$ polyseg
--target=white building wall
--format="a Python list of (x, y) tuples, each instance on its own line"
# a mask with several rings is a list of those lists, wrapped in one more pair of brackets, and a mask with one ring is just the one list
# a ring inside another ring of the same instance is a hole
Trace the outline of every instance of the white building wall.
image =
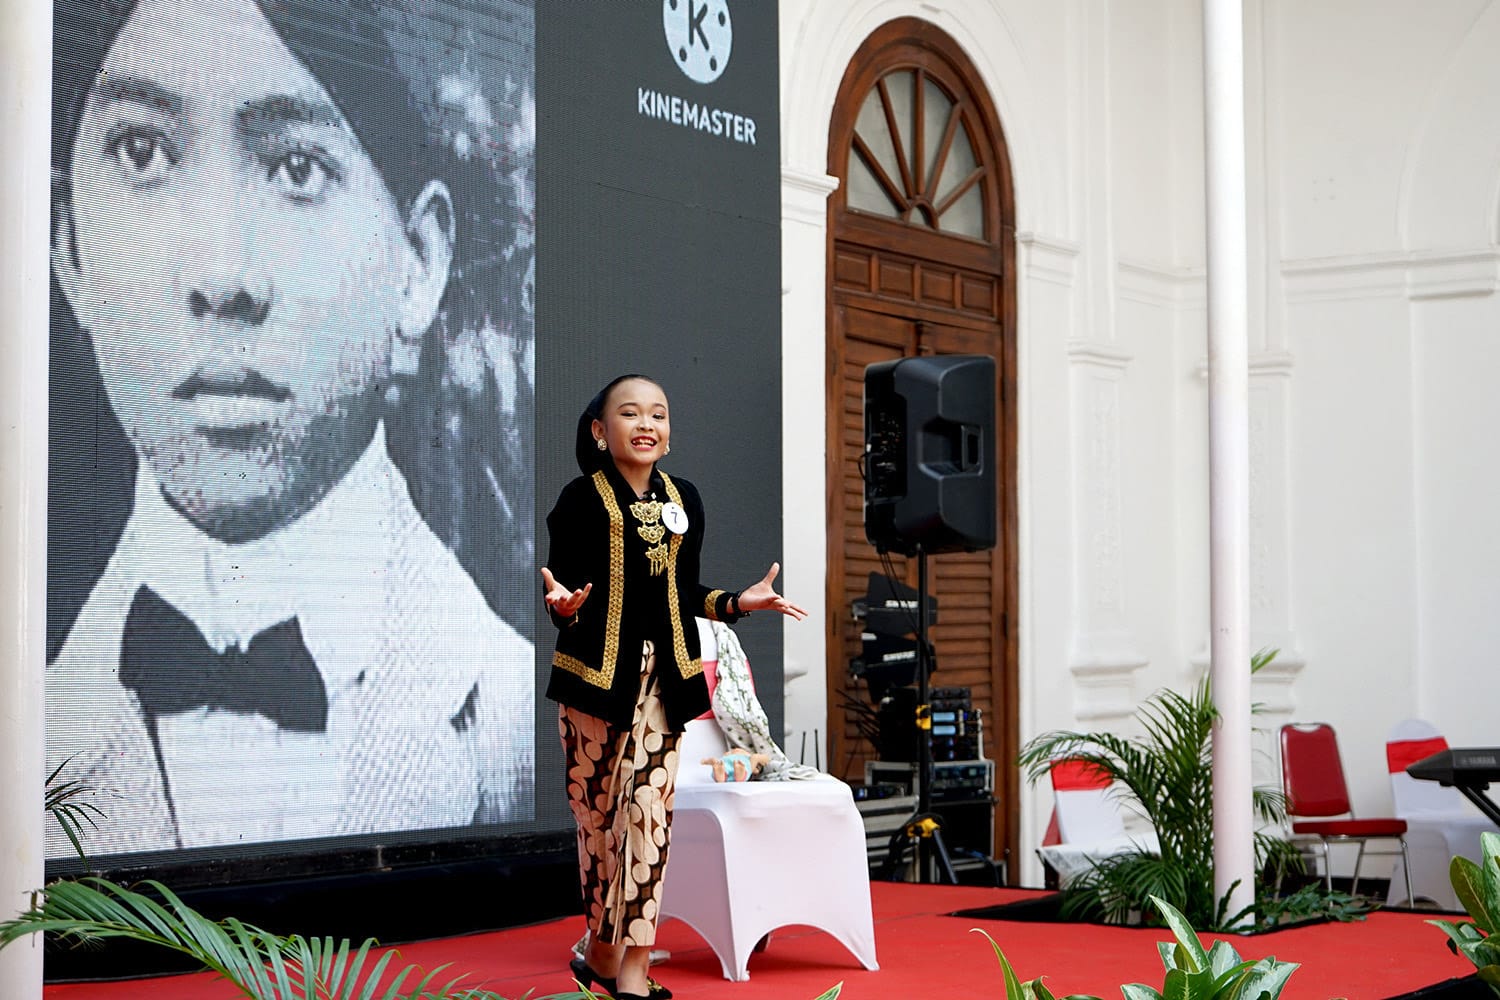
[(1500, 742), (1495, 706), (1500, 705), (1500, 530), (1497, 519), (1496, 427), (1500, 427), (1500, 393), (1496, 393), (1495, 376), (1500, 370), (1500, 301), (1492, 292), (1481, 297), (1444, 298), (1418, 303), (1413, 312), (1413, 430), (1416, 446), (1415, 495), (1418, 589), (1416, 663), (1413, 703), (1458, 745), (1493, 746)]
[[(1268, 730), (1287, 720), (1328, 720), (1338, 728), (1357, 810), (1371, 815), (1391, 807), (1382, 746), (1391, 724), (1412, 714), (1432, 720), (1457, 744), (1493, 744), (1500, 647), (1500, 534), (1491, 515), (1500, 486), (1491, 438), (1500, 409), (1488, 378), (1500, 356), (1500, 132), (1500, 2), (1475, 0), (1420, 7), (1401, 0), (1245, 0), (1250, 257), (1252, 644), (1282, 650), (1253, 686)], [(1018, 237), (1018, 381), (1021, 730), (1024, 738), (1050, 728), (1128, 728), (1135, 703), (1161, 685), (1184, 689), (1207, 667), (1207, 467), (1203, 244), (1201, 21), (1198, 0), (986, 0), (834, 4), (781, 0), (784, 212), (785, 336), (788, 569), (802, 599), (822, 602), (826, 543), (823, 412), (826, 217), (819, 214), (833, 96), (854, 49), (884, 21), (919, 16), (948, 31), (973, 59), (996, 105), (1014, 166)], [(826, 728), (824, 628), (788, 625), (787, 733)], [(1040, 880), (1031, 850), (1046, 824), (1050, 793), (1025, 792), (1019, 876)], [(1276, 781), (1270, 754), (1257, 762), (1257, 780)]]
[(1457, 745), (1493, 745), (1500, 632), (1489, 609), (1500, 596), (1499, 533), (1484, 499), (1500, 496), (1500, 477), (1484, 443), (1498, 410), (1483, 383), (1497, 356), (1496, 216), (1500, 147), (1493, 124), (1500, 114), (1500, 74), (1492, 57), (1500, 43), (1500, 6), (1485, 0), (1416, 8), (1402, 2), (1293, 4), (1267, 3), (1268, 101), (1274, 103), (1275, 228), (1283, 293), (1277, 307), (1292, 365), (1292, 555), (1299, 638), (1308, 664), (1294, 691), (1297, 718), (1324, 718), (1337, 725), (1357, 810), (1370, 815), (1391, 808), (1382, 746), (1390, 726), (1408, 715), (1428, 718)]

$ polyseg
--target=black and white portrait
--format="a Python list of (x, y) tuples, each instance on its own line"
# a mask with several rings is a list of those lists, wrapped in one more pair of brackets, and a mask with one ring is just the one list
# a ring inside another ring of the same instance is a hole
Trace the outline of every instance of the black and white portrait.
[[(525, 822), (533, 816), (534, 697), (533, 418), (534, 74), (531, 0), (58, 0), (55, 18), (47, 718), (48, 766), (105, 793), (89, 853), (108, 855)], [(49, 859), (72, 851), (55, 826), (49, 830)]]

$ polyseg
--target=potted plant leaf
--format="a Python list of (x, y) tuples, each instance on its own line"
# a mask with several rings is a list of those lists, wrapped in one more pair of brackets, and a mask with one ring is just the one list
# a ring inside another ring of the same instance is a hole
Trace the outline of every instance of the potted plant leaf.
[[(1064, 887), (1062, 914), (1072, 919), (1125, 923), (1152, 915), (1151, 898), (1161, 898), (1196, 925), (1214, 929), (1232, 928), (1247, 915), (1227, 913), (1228, 897), (1214, 898), (1212, 778), (1211, 736), (1217, 714), (1207, 676), (1187, 696), (1165, 688), (1149, 697), (1135, 713), (1143, 735), (1130, 738), (1109, 732), (1050, 731), (1027, 742), (1017, 761), (1033, 784), (1047, 776), (1054, 760), (1073, 758), (1110, 777), (1113, 792), (1153, 826), (1160, 846), (1156, 853), (1138, 847), (1096, 862)], [(1257, 869), (1269, 863), (1301, 868), (1300, 855), (1283, 837), (1259, 831), (1255, 836)], [(1279, 790), (1256, 788), (1253, 792), (1255, 817), (1268, 827), (1278, 827), (1285, 822), (1284, 800)], [(1252, 673), (1273, 660), (1276, 650), (1262, 650), (1252, 658)]]

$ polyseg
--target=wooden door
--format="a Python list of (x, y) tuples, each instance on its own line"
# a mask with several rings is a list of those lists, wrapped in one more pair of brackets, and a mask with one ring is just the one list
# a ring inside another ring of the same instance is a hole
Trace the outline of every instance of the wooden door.
[(847, 70), (830, 129), (830, 171), (844, 182), (830, 200), (827, 503), (829, 522), (827, 672), (831, 771), (858, 782), (876, 749), (859, 722), (871, 705), (868, 687), (849, 673), (849, 662), (861, 654), (860, 627), (852, 613), (853, 602), (867, 593), (870, 572), (890, 575), (917, 586), (917, 562), (893, 553), (883, 558), (865, 538), (863, 518), (863, 380), (871, 363), (927, 354), (987, 354), (997, 359), (995, 448), (998, 543), (991, 551), (928, 556), (928, 592), (938, 601), (939, 617), (929, 636), (935, 651), (934, 687), (967, 687), (984, 720), (984, 755), (996, 763), (995, 857), (1013, 854), (1018, 843), (1019, 781), (1013, 764), (1018, 748), (1015, 612), (1017, 569), (1015, 550), (1015, 360), (1014, 229), (1008, 163), (997, 118), (962, 51), (938, 29), (913, 18), (885, 24), (861, 48)]

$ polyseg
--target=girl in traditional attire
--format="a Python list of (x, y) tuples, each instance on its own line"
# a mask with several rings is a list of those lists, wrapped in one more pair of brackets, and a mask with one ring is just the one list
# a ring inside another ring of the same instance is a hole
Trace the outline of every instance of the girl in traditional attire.
[(569, 801), (577, 824), (581, 883), (590, 935), (586, 954), (570, 966), (580, 983), (601, 985), (618, 1000), (665, 1000), (672, 994), (648, 976), (649, 954), (655, 939), (662, 879), (667, 861), (678, 743), (685, 724), (710, 708), (694, 617), (731, 623), (754, 610), (774, 610), (799, 621), (807, 613), (773, 591), (778, 564), (752, 587), (736, 592), (709, 588), (698, 581), (705, 516), (699, 493), (690, 481), (661, 472), (657, 463), (668, 454), (671, 428), (667, 397), (658, 384), (642, 375), (617, 377), (592, 399), (580, 418), (575, 452), (582, 475), (566, 485), (547, 520), (550, 542), (549, 564), (541, 569), (549, 613), (559, 630), (547, 695), (560, 703), (560, 731), (565, 750)]

